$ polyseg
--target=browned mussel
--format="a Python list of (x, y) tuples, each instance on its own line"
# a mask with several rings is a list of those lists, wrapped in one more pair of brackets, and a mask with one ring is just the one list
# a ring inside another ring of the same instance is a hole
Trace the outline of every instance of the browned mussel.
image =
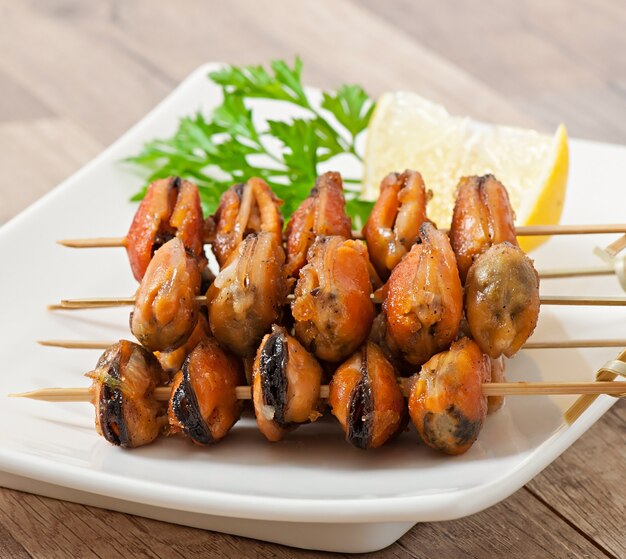
[(411, 250), (392, 272), (386, 286), (386, 292), (383, 304), (384, 322), (384, 344), (393, 355), (400, 356), (410, 364), (421, 365), (437, 352), (447, 347), (457, 336), (463, 311), (463, 298), (461, 285), (454, 255), (447, 236), (438, 230), (430, 222), (425, 222), (420, 228), (420, 243), (413, 246)]
[(297, 277), (300, 269), (306, 264), (308, 251), (317, 236), (340, 236), (346, 239), (352, 238), (351, 225), (351, 220), (346, 214), (341, 175), (336, 172), (327, 172), (317, 178), (316, 183), (309, 195), (293, 214), (286, 228), (287, 246), (287, 275)]
[(224, 437), (238, 420), (241, 414), (243, 402), (237, 398), (236, 387), (244, 382), (243, 366), (239, 360), (222, 349), (214, 338), (206, 338), (198, 343), (186, 359), (181, 369), (174, 378), (168, 412), (171, 434), (182, 432), (196, 444), (205, 445), (215, 443)]
[(105, 351), (98, 361), (95, 370), (86, 374), (93, 380), (91, 388), (92, 398), (96, 411), (96, 431), (112, 444), (128, 448), (133, 448), (148, 444), (157, 438), (167, 423), (164, 404), (155, 399), (154, 390), (164, 379), (164, 375), (156, 358), (143, 347), (130, 341), (122, 340)]
[(334, 374), (330, 384), (328, 401), (333, 413), (340, 423), (346, 435), (346, 440), (356, 447), (362, 449), (378, 448), (403, 430), (406, 426), (407, 421), (406, 404), (396, 377), (395, 369), (376, 344), (369, 342), (362, 346), (356, 353), (340, 366)]
[(494, 359), (504, 355), (511, 358), (528, 339), (536, 327), (540, 309), (539, 278), (532, 262), (520, 248), (505, 242), (491, 247), (476, 260), (469, 270), (465, 285), (465, 309), (467, 321), (473, 338), (484, 352)]
[(262, 338), (270, 329), (273, 323), (279, 322), (289, 287), (284, 270), (285, 255), (280, 243), (273, 234), (262, 232), (258, 234), (246, 237), (228, 259), (213, 283), (207, 292), (207, 302), (209, 306), (209, 321), (212, 333), (224, 347), (241, 357), (253, 357)]
[(274, 325), (271, 333), (266, 335), (258, 349), (254, 363), (252, 389), (254, 409), (258, 426), (262, 434), (269, 440), (274, 442), (282, 439), (287, 432), (295, 428), (299, 424), (314, 421), (321, 416), (320, 389), (323, 371), (314, 357), (293, 337), (288, 334), (285, 328)]
[(494, 244), (508, 242), (516, 246), (517, 242), (514, 223), (515, 215), (510, 203), (506, 189), (492, 174), (479, 177), (475, 176), (462, 178), (457, 188), (456, 197), (451, 227), (449, 235), (452, 247), (456, 255), (461, 279), (464, 283), (470, 267), (476, 258)]
[(201, 311), (198, 318), (196, 325), (189, 339), (182, 345), (177, 348), (167, 352), (155, 352), (155, 355), (164, 371), (171, 376), (180, 371), (183, 363), (191, 351), (195, 348), (198, 343), (206, 338), (210, 335), (210, 328), (205, 313)]
[(260, 178), (252, 177), (244, 184), (234, 185), (223, 194), (213, 219), (215, 227), (212, 249), (220, 266), (223, 266), (240, 243), (250, 234), (264, 232), (275, 237), (277, 244), (282, 242), (283, 219), (279, 209), (282, 203), (274, 194), (267, 183)]
[(200, 269), (204, 268), (207, 262), (204, 250), (204, 222), (197, 185), (177, 177), (164, 178), (151, 183), (135, 215), (125, 240), (125, 244), (133, 274), (137, 281), (141, 281), (156, 250), (168, 241), (175, 237), (181, 240), (184, 246), (197, 260)]
[(299, 340), (320, 359), (335, 362), (342, 361), (354, 352), (368, 336), (374, 316), (374, 306), (371, 300), (371, 286), (368, 268), (369, 262), (365, 245), (361, 242), (335, 237), (318, 237), (310, 249), (308, 256), (308, 263), (301, 271), (295, 290), (295, 298), (292, 304), (292, 314), (295, 321), (295, 333)]
[(391, 173), (385, 177), (381, 184), (379, 196), (363, 229), (363, 235), (366, 241), (370, 258), (378, 274), (382, 279), (386, 280), (394, 268), (417, 241), (421, 224), (427, 221), (426, 208), (428, 197), (422, 177), (418, 172), (407, 170), (403, 174)]
[(200, 291), (201, 277), (196, 259), (187, 252), (182, 241), (174, 237), (157, 250), (146, 271), (135, 296), (135, 305), (130, 317), (130, 330), (142, 344), (151, 351), (169, 351), (183, 345), (192, 334), (198, 318), (199, 308), (196, 298)]
[(437, 354), (421, 367), (421, 372), (414, 379), (409, 398), (409, 411), (411, 419), (422, 441), (430, 447), (448, 454), (461, 454), (467, 451), (477, 439), (487, 413), (487, 400), (482, 391), (482, 384), (490, 381), (490, 360), (480, 350), (477, 344), (468, 338), (462, 338), (452, 344), (449, 350)]

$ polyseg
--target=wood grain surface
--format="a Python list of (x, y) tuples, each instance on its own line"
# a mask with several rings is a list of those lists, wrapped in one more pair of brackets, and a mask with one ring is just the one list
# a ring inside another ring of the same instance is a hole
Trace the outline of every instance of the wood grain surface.
[[(90, 2), (75, 0), (0, 0), (0, 223), (6, 221), (79, 168), (155, 106), (178, 82), (201, 63), (218, 60), (236, 63), (257, 63), (300, 54), (305, 60), (305, 83), (332, 87), (344, 82), (358, 82), (374, 95), (390, 89), (408, 88), (447, 105), (451, 110), (493, 122), (533, 126), (551, 132), (559, 121), (567, 122), (570, 135), (626, 144), (626, 3), (616, 0), (535, 0), (466, 2), (459, 0), (433, 2), (357, 0), (290, 2), (277, 0), (169, 1), (129, 0)], [(481, 513), (456, 521), (418, 525), (378, 557), (626, 557), (625, 402), (620, 402), (584, 436), (532, 482), (505, 501)], [(309, 552), (164, 523), (7, 490), (0, 490), (0, 555), (4, 557), (322, 557), (330, 554)]]

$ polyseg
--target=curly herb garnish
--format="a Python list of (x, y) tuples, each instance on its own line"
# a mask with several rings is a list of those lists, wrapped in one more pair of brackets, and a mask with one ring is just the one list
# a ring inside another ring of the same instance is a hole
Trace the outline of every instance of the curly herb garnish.
[[(156, 139), (145, 144), (140, 153), (126, 160), (142, 169), (147, 175), (147, 183), (168, 176), (180, 176), (198, 184), (205, 213), (213, 213), (223, 192), (233, 184), (245, 181), (252, 176), (263, 177), (285, 203), (282, 209), (287, 219), (308, 194), (320, 172), (319, 165), (341, 155), (361, 160), (356, 145), (357, 137), (366, 129), (375, 104), (359, 85), (344, 85), (334, 92), (323, 92), (320, 108), (311, 101), (301, 82), (302, 61), (296, 57), (293, 67), (280, 60), (271, 62), (271, 72), (262, 66), (228, 66), (209, 74), (209, 78), (222, 89), (223, 102), (208, 115), (199, 113), (181, 119), (177, 131), (170, 138)], [(255, 123), (252, 99), (266, 99), (288, 103), (299, 108), (298, 113), (304, 115), (288, 120), (270, 120)], [(360, 227), (369, 214), (373, 203), (358, 200), (360, 178), (345, 177), (347, 209), (355, 227)], [(132, 198), (139, 201), (145, 193), (145, 187)]]

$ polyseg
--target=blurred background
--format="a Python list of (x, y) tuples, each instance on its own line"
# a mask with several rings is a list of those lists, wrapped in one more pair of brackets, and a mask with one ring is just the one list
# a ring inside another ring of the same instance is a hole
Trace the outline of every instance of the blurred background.
[(152, 1), (0, 0), (0, 165), (6, 182), (20, 185), (20, 189), (0, 190), (0, 223), (8, 219), (81, 166), (141, 118), (197, 66), (208, 61), (225, 61), (236, 64), (266, 62), (275, 57), (290, 60), (298, 53), (305, 62), (305, 84), (329, 87), (355, 82), (362, 84), (371, 95), (403, 87), (442, 103), (451, 111), (489, 121), (535, 127), (551, 134), (561, 120), (567, 124), (570, 136), (613, 142), (626, 142), (626, 56), (626, 3), (616, 0), (543, 1), (539, 0), (466, 2), (451, 0), (437, 2), (320, 0), (306, 3), (275, 0)]
[[(626, 2), (619, 0), (531, 0), (505, 1), (319, 0), (301, 3), (276, 0), (157, 0), (0, 0), (0, 224), (5, 222), (93, 158), (168, 95), (183, 78), (204, 62), (221, 61), (237, 64), (266, 63), (275, 57), (292, 61), (297, 53), (304, 59), (305, 84), (331, 88), (342, 83), (359, 83), (374, 97), (387, 90), (408, 89), (443, 104), (452, 112), (491, 122), (532, 127), (551, 134), (560, 122), (566, 122), (570, 136), (626, 144)], [(418, 526), (383, 554), (387, 557), (474, 556), (543, 557), (547, 556), (616, 557), (626, 553), (623, 518), (626, 497), (623, 488), (625, 406), (621, 402), (575, 445), (529, 485), (492, 509), (459, 521)], [(226, 556), (319, 557), (325, 554), (308, 553), (55, 501), (11, 491), (0, 490), (0, 554), (7, 556), (93, 556), (98, 552), (123, 556)]]

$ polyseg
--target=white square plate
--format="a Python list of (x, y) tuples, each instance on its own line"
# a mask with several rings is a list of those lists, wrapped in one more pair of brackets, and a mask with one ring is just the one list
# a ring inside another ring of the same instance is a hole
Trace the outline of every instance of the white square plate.
[[(217, 104), (221, 93), (206, 79), (210, 64), (195, 71), (159, 106), (106, 151), (48, 195), (0, 229), (0, 250), (3, 256), (0, 337), (3, 366), (0, 382), (0, 485), (180, 523), (302, 547), (341, 551), (369, 551), (388, 546), (417, 522), (452, 519), (475, 513), (509, 496), (563, 452), (615, 402), (611, 397), (600, 397), (573, 426), (563, 425), (562, 412), (575, 397), (510, 397), (504, 409), (489, 417), (476, 445), (462, 457), (443, 457), (419, 445), (413, 431), (377, 451), (360, 452), (345, 443), (337, 425), (330, 418), (298, 429), (281, 443), (269, 444), (260, 436), (250, 415), (241, 421), (223, 443), (203, 450), (183, 440), (164, 440), (130, 452), (109, 445), (95, 433), (92, 407), (87, 404), (55, 404), (9, 399), (5, 394), (47, 386), (87, 386), (82, 374), (95, 364), (97, 352), (43, 348), (34, 343), (40, 338), (113, 339), (128, 337), (128, 308), (64, 313), (46, 312), (46, 304), (68, 297), (131, 295), (135, 287), (123, 249), (73, 251), (54, 244), (58, 238), (124, 235), (136, 207), (126, 201), (140, 183), (118, 160), (138, 151), (144, 141), (173, 132), (179, 117)], [(626, 147), (572, 140), (570, 181), (563, 223), (607, 223), (623, 221)], [(523, 351), (508, 364), (509, 380), (592, 380), (595, 370), (617, 353), (615, 349)], [(545, 307), (533, 339), (606, 338), (625, 337), (626, 308)], [(594, 265), (593, 246), (610, 242), (606, 236), (556, 237), (534, 254), (538, 268)], [(620, 295), (621, 291), (614, 277), (592, 277), (573, 280), (545, 280), (542, 294)]]

